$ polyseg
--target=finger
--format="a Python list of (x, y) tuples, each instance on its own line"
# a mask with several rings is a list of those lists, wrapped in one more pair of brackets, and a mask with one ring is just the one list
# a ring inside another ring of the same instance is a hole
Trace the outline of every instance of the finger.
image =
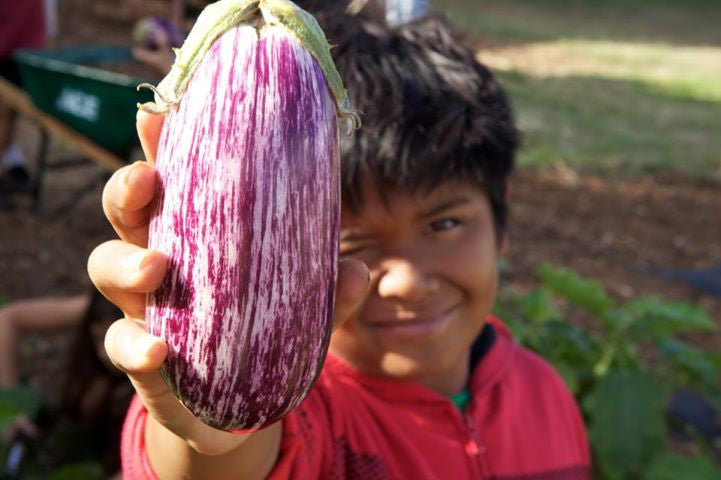
[(88, 272), (91, 279), (100, 292), (129, 316), (140, 318), (144, 317), (146, 293), (156, 290), (162, 282), (167, 270), (167, 257), (160, 252), (145, 249), (117, 240), (113, 240), (104, 243), (95, 248), (88, 259)]
[(175, 432), (184, 423), (190, 422), (189, 414), (171, 393), (161, 376), (159, 370), (167, 355), (168, 351), (167, 344), (160, 339), (148, 333), (132, 319), (124, 318), (113, 323), (106, 333), (105, 340), (105, 349), (112, 363), (119, 369), (127, 374), (136, 391), (151, 414), (160, 422)]
[(149, 413), (157, 421), (180, 437), (184, 438), (198, 450), (215, 450), (220, 448), (227, 449), (227, 444), (236, 444), (243, 440), (238, 436), (214, 429), (204, 424), (190, 413), (174, 396), (158, 372), (168, 353), (167, 344), (160, 339), (151, 335), (131, 319), (119, 319), (109, 328), (105, 338), (105, 347), (112, 362), (121, 370), (126, 373)]
[(139, 109), (136, 116), (136, 126), (141, 145), (147, 160), (150, 164), (154, 164), (156, 158), (158, 145), (161, 131), (164, 120), (164, 116), (149, 113)]
[[(153, 374), (159, 375), (158, 371), (167, 356), (167, 345), (160, 339), (148, 333), (139, 322), (131, 318), (123, 318), (113, 323), (108, 329), (105, 336), (105, 348), (109, 358), (116, 367), (128, 375), (141, 378), (145, 376), (152, 379)], [(162, 393), (159, 383), (155, 385), (151, 380), (150, 385), (155, 387), (143, 392), (145, 393)]]
[(156, 193), (157, 176), (155, 170), (146, 163), (138, 161), (115, 172), (105, 186), (102, 199), (104, 213), (121, 239), (140, 246), (146, 246), (152, 202)]
[(370, 274), (368, 268), (363, 262), (353, 259), (344, 259), (339, 262), (338, 280), (337, 285), (333, 324), (333, 330), (337, 329), (357, 308), (367, 293), (369, 285)]

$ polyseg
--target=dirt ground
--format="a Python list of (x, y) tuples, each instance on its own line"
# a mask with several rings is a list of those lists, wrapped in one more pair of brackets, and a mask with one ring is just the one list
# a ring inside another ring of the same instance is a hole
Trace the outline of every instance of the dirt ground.
[[(642, 295), (656, 294), (666, 299), (693, 302), (706, 308), (714, 320), (721, 326), (721, 298), (705, 294), (683, 283), (649, 275), (646, 271), (655, 268), (668, 268), (682, 270), (702, 270), (721, 263), (721, 185), (716, 182), (671, 175), (615, 180), (580, 176), (564, 168), (541, 172), (519, 171), (512, 183), (512, 212), (508, 258), (511, 264), (508, 280), (514, 286), (524, 289), (534, 285), (536, 265), (543, 261), (572, 268), (581, 275), (600, 280), (613, 295), (620, 299), (628, 299)], [(695, 339), (698, 343), (707, 348), (719, 349), (721, 337), (713, 335)]]
[[(506, 277), (513, 287), (524, 289), (534, 286), (537, 263), (544, 261), (573, 268), (582, 275), (601, 280), (613, 295), (624, 300), (646, 294), (657, 294), (669, 299), (690, 301), (703, 305), (721, 325), (721, 299), (700, 292), (679, 282), (653, 277), (643, 271), (650, 268), (703, 269), (721, 262), (721, 185), (714, 182), (671, 175), (620, 180), (581, 176), (567, 169), (560, 168), (542, 172), (518, 170), (511, 183), (511, 219), (507, 257), (511, 267)], [(89, 287), (85, 267), (87, 256), (95, 245), (114, 236), (101, 214), (100, 199), (102, 182), (98, 181), (95, 188), (62, 216), (49, 216), (33, 212), (29, 196), (16, 196), (16, 210), (0, 213), (0, 259), (4, 273), (0, 279), (0, 293), (6, 300), (45, 295), (63, 295), (81, 292)], [(50, 210), (67, 199), (71, 192), (102, 173), (97, 166), (86, 166), (59, 171), (51, 171), (47, 174), (42, 200), (43, 209)], [(25, 125), (29, 138), (33, 136), (32, 126)]]
[[(658, 294), (665, 298), (695, 302), (707, 308), (716, 321), (721, 325), (721, 299), (701, 293), (683, 284), (650, 276), (642, 271), (653, 266), (698, 270), (721, 262), (721, 185), (710, 181), (673, 175), (617, 180), (583, 176), (561, 166), (546, 172), (519, 171), (512, 181), (510, 242), (506, 257), (512, 266), (506, 278), (514, 288), (525, 289), (534, 286), (537, 263), (544, 261), (573, 268), (582, 275), (598, 279), (618, 298), (629, 298), (645, 294)], [(7, 301), (38, 296), (76, 294), (90, 289), (85, 267), (88, 255), (94, 246), (114, 235), (103, 218), (100, 205), (101, 181), (64, 215), (38, 215), (32, 210), (30, 199), (22, 195), (15, 197), (16, 207), (13, 211), (0, 211), (0, 297)], [(92, 9), (79, 0), (60, 1), (60, 45), (107, 42), (118, 43), (126, 39), (128, 25), (109, 2), (97, 2)], [(98, 167), (89, 165), (77, 168), (50, 171), (46, 177), (42, 204), (48, 212), (64, 201), (71, 192), (102, 173)], [(20, 124), (19, 141), (31, 159), (37, 148), (38, 137), (35, 127), (24, 121)], [(51, 162), (72, 153), (68, 146), (53, 142), (50, 152)], [(721, 348), (721, 335), (707, 335), (696, 340), (706, 348)]]

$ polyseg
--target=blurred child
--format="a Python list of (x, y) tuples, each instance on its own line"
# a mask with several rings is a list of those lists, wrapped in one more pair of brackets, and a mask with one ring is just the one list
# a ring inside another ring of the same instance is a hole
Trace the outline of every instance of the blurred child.
[[(15, 52), (22, 48), (40, 48), (45, 46), (46, 42), (45, 14), (43, 0), (24, 0), (18, 2), (4, 1), (0, 3), (0, 77), (17, 86), (21, 86), (19, 69), (12, 57)], [(11, 191), (22, 187), (28, 182), (29, 178), (25, 165), (25, 158), (21, 150), (14, 140), (18, 113), (0, 102), (0, 209), (10, 208), (12, 204), (7, 194)]]
[[(151, 45), (144, 45), (136, 39), (133, 51), (133, 55), (135, 59), (149, 66), (163, 76), (169, 71), (175, 58), (173, 48), (179, 48), (195, 19), (205, 5), (212, 2), (205, 0), (169, 0), (167, 15), (162, 17), (152, 17), (144, 16), (138, 19), (132, 36), (137, 37), (137, 33), (146, 23), (155, 23), (163, 26), (163, 28), (155, 28), (154, 39)], [(135, 0), (126, 0), (131, 5), (131, 9), (137, 14), (144, 13), (143, 3)]]
[(123, 314), (95, 291), (90, 295), (81, 295), (70, 297), (32, 299), (14, 302), (0, 308), (0, 389), (9, 389), (19, 385), (18, 350), (22, 335), (31, 332), (74, 331), (67, 379), (62, 387), (60, 405), (45, 405), (42, 420), (21, 418), (3, 434), (7, 443), (20, 430), (40, 445), (55, 431), (62, 428), (81, 432), (86, 441), (83, 450), (79, 444), (64, 452), (46, 452), (55, 462), (64, 463), (90, 459), (100, 461), (109, 474), (120, 470), (119, 445), (119, 434), (132, 389), (124, 376), (109, 360), (103, 348), (103, 339), (108, 326)]
[[(211, 3), (212, 0), (167, 0), (167, 13), (166, 17), (172, 22), (179, 27), (183, 26), (184, 21), (186, 17), (194, 18), (206, 4)], [(149, 14), (149, 2), (146, 0), (125, 0), (125, 6), (131, 18), (136, 21), (141, 19)]]
[(47, 38), (50, 44), (53, 44), (59, 32), (58, 13), (58, 0), (44, 0), (45, 20)]
[[(232, 434), (212, 429), (194, 418), (172, 395), (158, 373), (168, 346), (143, 330), (144, 295), (158, 287), (168, 266), (162, 253), (147, 250), (148, 205), (154, 197), (156, 178), (150, 165), (137, 164), (117, 172), (105, 188), (104, 208), (121, 239), (100, 245), (91, 256), (88, 269), (95, 284), (126, 312), (126, 318), (112, 325), (105, 340), (109, 355), (130, 377), (138, 394), (129, 411), (123, 436), (123, 463), (125, 479), (183, 478), (204, 479), (260, 478), (451, 479), (505, 478), (582, 480), (590, 477), (589, 449), (579, 408), (557, 373), (544, 360), (517, 345), (501, 321), (490, 316), (497, 288), (497, 261), (507, 239), (507, 181), (514, 163), (517, 135), (508, 101), (490, 72), (477, 62), (440, 18), (425, 18), (394, 28), (369, 20), (320, 11), (320, 19), (354, 107), (363, 114), (363, 128), (342, 141), (342, 206), (339, 274), (331, 348), (319, 379), (304, 402), (280, 422), (252, 434)], [(137, 127), (148, 158), (154, 159), (162, 118), (139, 114)]]

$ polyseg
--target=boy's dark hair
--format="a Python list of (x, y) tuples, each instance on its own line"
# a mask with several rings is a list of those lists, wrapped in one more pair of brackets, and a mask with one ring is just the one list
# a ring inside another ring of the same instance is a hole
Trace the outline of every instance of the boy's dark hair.
[(446, 181), (470, 181), (484, 189), (490, 201), (498, 236), (502, 236), (507, 222), (506, 184), (513, 167), (518, 138), (509, 102), (490, 72), (475, 59), (472, 51), (465, 47), (442, 16), (429, 16), (393, 29), (367, 17), (350, 17), (336, 12), (331, 15), (319, 14), (319, 19), (333, 48), (332, 54), (349, 94), (352, 106), (360, 112), (364, 126), (352, 136), (342, 139), (343, 202), (353, 210), (360, 206), (363, 175), (371, 175), (380, 188), (400, 188), (412, 193), (422, 188), (431, 189)]

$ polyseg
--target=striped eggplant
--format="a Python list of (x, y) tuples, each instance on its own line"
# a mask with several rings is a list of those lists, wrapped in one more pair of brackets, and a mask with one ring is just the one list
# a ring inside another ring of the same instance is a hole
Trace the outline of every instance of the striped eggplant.
[(274, 422), (294, 408), (309, 391), (322, 366), (331, 330), (336, 276), (339, 222), (339, 118), (349, 118), (354, 125), (358, 118), (349, 110), (343, 86), (330, 58), (327, 41), (313, 17), (286, 0), (222, 0), (206, 7), (180, 50), (170, 74), (154, 89), (155, 102), (138, 106), (153, 113), (166, 114), (156, 158), (159, 186), (150, 222), (149, 247), (168, 254), (170, 268), (160, 288), (148, 297), (146, 315), (148, 330), (166, 341), (170, 352), (160, 372), (173, 393), (194, 415), (213, 427), (229, 431), (252, 431)]

